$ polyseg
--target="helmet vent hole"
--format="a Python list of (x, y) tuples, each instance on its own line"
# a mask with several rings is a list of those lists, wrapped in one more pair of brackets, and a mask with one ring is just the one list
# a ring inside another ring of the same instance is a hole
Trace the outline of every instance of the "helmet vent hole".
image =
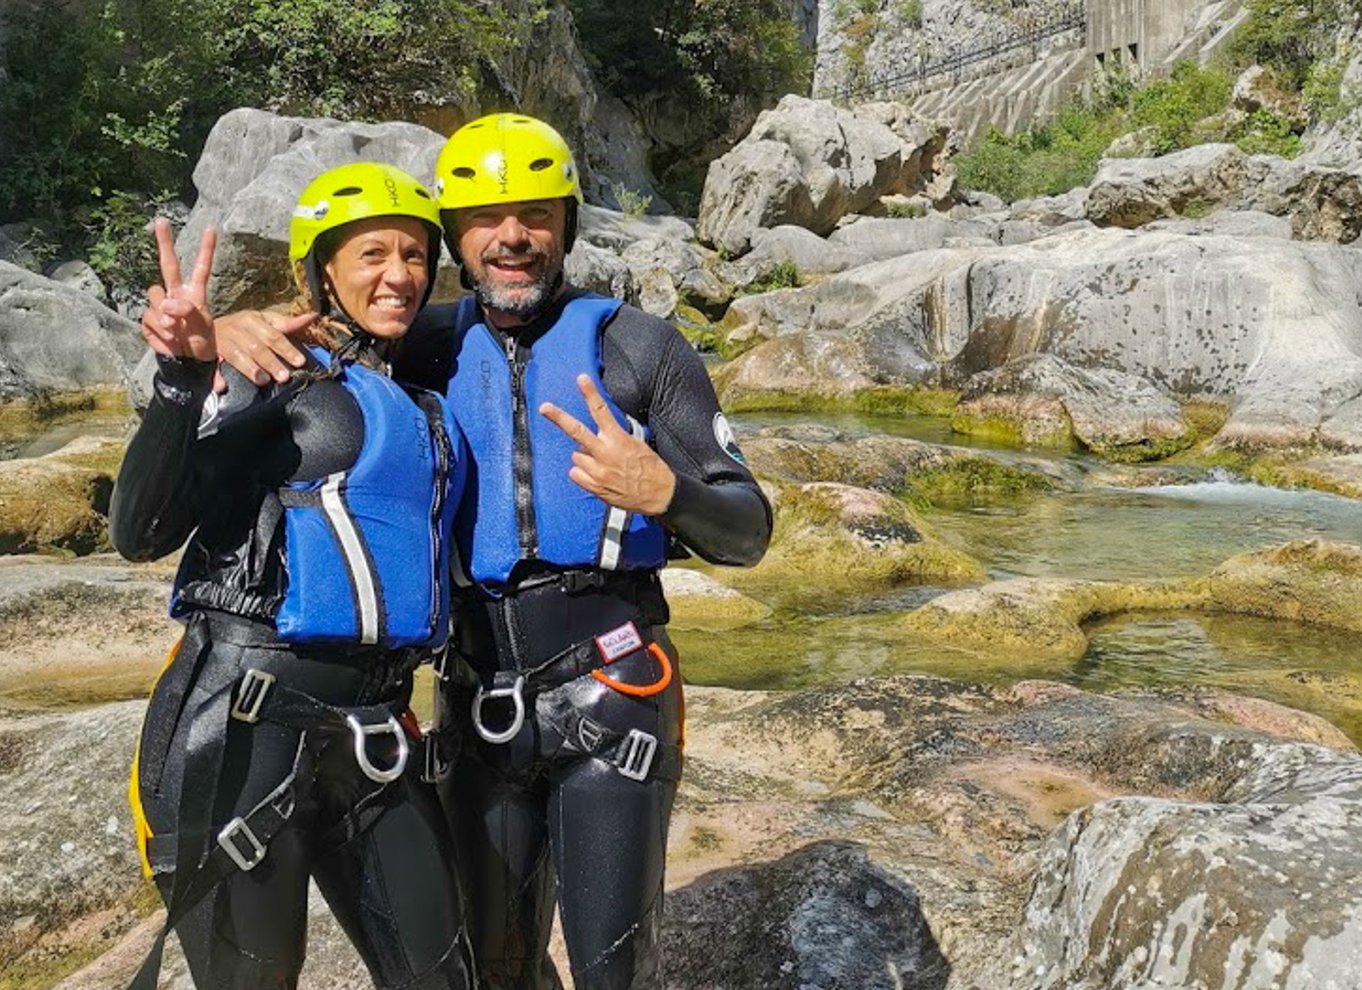
[(518, 117), (514, 118), (512, 122), (516, 124), (527, 125), (535, 123), (529, 119), (522, 117)]
[(429, 194), (423, 188), (417, 187), (413, 191), (416, 195), (422, 198), (429, 199), (431, 198)]
[(485, 125), (481, 122), (474, 122), (466, 125), (468, 129), (478, 129), (483, 127)]
[(362, 188), (357, 186), (348, 186), (337, 190), (332, 194), (335, 196), (351, 196), (359, 194), (363, 192)]
[(530, 163), (528, 167), (532, 171), (538, 172), (547, 169), (553, 165), (553, 161), (548, 158), (539, 158)]
[(452, 174), (457, 177), (465, 179), (473, 179), (476, 175), (476, 170), (472, 168), (464, 166), (453, 169)]

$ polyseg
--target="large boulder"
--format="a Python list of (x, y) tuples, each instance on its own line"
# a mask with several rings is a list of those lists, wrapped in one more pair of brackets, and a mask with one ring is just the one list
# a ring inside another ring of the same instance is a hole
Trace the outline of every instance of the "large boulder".
[[(825, 102), (788, 94), (774, 109), (762, 113), (748, 135), (734, 148), (711, 164), (702, 194), (698, 232), (700, 239), (734, 256), (746, 252), (757, 229), (785, 224), (804, 226), (818, 234), (828, 234), (842, 216), (865, 209), (885, 194), (903, 192), (916, 185), (922, 168), (923, 148), (909, 146), (915, 133), (883, 123), (884, 114), (862, 116)], [(919, 135), (925, 143), (936, 139), (925, 126)]]
[(183, 264), (190, 263), (204, 229), (214, 225), (220, 231), (208, 303), (215, 312), (273, 304), (289, 297), (294, 288), (287, 259), (288, 230), (293, 208), (306, 185), (324, 170), (357, 161), (385, 161), (429, 182), (443, 138), (433, 130), (413, 124), (397, 122), (370, 124), (284, 116), (244, 107), (223, 115), (210, 133), (192, 177), (200, 197), (176, 243)]
[(1036, 445), (1067, 447), (1076, 443), (1114, 459), (1141, 460), (1164, 457), (1191, 442), (1190, 429), (1177, 403), (1140, 376), (1105, 368), (1082, 369), (1073, 367), (1051, 354), (1018, 357), (998, 369), (977, 373), (966, 384), (952, 418), (952, 428), (958, 432), (991, 436)]
[(1220, 208), (1250, 209), (1289, 218), (1296, 238), (1350, 243), (1362, 232), (1362, 176), (1344, 170), (1271, 155), (1248, 156), (1229, 144), (1202, 144), (1159, 158), (1104, 159), (1086, 195), (1086, 217), (1097, 224), (1134, 228), (1160, 218), (1202, 214)]
[(16, 399), (41, 399), (52, 394), (125, 386), (127, 375), (145, 349), (137, 326), (105, 307), (90, 294), (0, 261), (0, 402)]
[(1179, 801), (1153, 797), (1131, 797), (1105, 801), (1072, 816), (1044, 847), (1023, 924), (1013, 940), (1012, 986), (1020, 990), (1132, 990), (1154, 986), (1222, 988), (1312, 988), (1353, 986), (1362, 967), (1362, 820), (1362, 763), (1355, 757), (1305, 745), (1261, 747), (1239, 745), (1243, 764), (1208, 801)]
[(1248, 171), (1247, 156), (1231, 144), (1202, 144), (1158, 158), (1113, 158), (1102, 161), (1097, 175), (1089, 186), (1086, 205), (1086, 217), (1098, 224), (1134, 228), (1158, 218), (1176, 216), (1193, 207), (1203, 209), (1226, 204), (1238, 198), (1244, 186)]
[(895, 219), (887, 218), (864, 218), (840, 227), (828, 236), (829, 244), (850, 249), (864, 256), (868, 262), (951, 246), (962, 246), (969, 242), (984, 245), (999, 243), (1002, 235), (1000, 223), (976, 219), (954, 220), (937, 212), (918, 218)]
[(1048, 352), (1077, 368), (1116, 370), (1140, 376), (1173, 395), (1210, 394), (1237, 399), (1217, 442), (1247, 448), (1301, 446), (1313, 443), (1326, 423), (1334, 446), (1362, 450), (1362, 436), (1353, 431), (1347, 405), (1362, 395), (1362, 306), (1355, 289), (1362, 280), (1362, 252), (1344, 246), (1267, 238), (1090, 229), (1058, 233), (1020, 246), (935, 250), (861, 266), (808, 287), (743, 298), (730, 309), (730, 331), (755, 339), (781, 338), (752, 350), (722, 372), (724, 383), (743, 381), (744, 390), (848, 395), (868, 384), (911, 384), (940, 378), (952, 385), (1026, 355)]
[(668, 216), (634, 216), (615, 210), (584, 203), (579, 209), (579, 239), (600, 247), (620, 252), (636, 241), (655, 238), (674, 241), (687, 241), (694, 238), (694, 229), (684, 219)]

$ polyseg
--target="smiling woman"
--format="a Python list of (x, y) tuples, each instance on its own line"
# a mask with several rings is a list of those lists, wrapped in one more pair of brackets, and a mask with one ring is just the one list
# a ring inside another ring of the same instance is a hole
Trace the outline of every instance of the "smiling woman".
[[(308, 881), (314, 878), (379, 986), (466, 990), (472, 980), (445, 819), (411, 752), (424, 745), (409, 709), (414, 669), (443, 647), (449, 628), (450, 546), (464, 470), (462, 436), (443, 397), (392, 381), (385, 349), (404, 334), (431, 293), (441, 233), (435, 200), (415, 179), (390, 166), (359, 162), (326, 172), (307, 187), (292, 215), (289, 252), (302, 298), (294, 328), (307, 334), (307, 364), (286, 381), (259, 386), (228, 370), (225, 395), (212, 393), (219, 334), (205, 302), (215, 240), (209, 230), (188, 283), (181, 279), (167, 223), (157, 227), (164, 287), (154, 289), (142, 332), (160, 359), (152, 403), (127, 453), (113, 498), (110, 533), (119, 552), (135, 560), (164, 556), (188, 539), (170, 611), (187, 629), (152, 692), (130, 789), (145, 869), (159, 887), (197, 986), (294, 987), (304, 958)], [(131, 989), (155, 987), (164, 932)]]

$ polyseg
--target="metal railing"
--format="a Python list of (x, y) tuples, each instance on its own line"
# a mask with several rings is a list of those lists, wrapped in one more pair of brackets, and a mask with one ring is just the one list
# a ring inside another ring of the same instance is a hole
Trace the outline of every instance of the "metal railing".
[(1019, 31), (1010, 31), (995, 40), (980, 46), (933, 59), (919, 58), (912, 67), (897, 73), (839, 87), (833, 93), (833, 98), (844, 102), (870, 94), (915, 95), (928, 87), (924, 85), (927, 80), (940, 76), (951, 76), (953, 81), (959, 81), (967, 68), (989, 62), (1015, 51), (1032, 48), (1052, 38), (1070, 32), (1085, 31), (1087, 24), (1086, 4), (1080, 0), (1057, 10), (1045, 18), (1022, 26)]

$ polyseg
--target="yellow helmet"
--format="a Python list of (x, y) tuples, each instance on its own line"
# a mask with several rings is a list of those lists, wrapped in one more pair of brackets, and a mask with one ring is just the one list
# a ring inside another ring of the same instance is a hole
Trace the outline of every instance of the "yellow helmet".
[(323, 298), (321, 268), (326, 259), (317, 258), (315, 250), (319, 236), (355, 221), (381, 216), (404, 216), (420, 220), (430, 229), (429, 278), (426, 294), (427, 300), (434, 285), (438, 266), (441, 231), (439, 209), (434, 199), (422, 184), (406, 172), (391, 165), (371, 162), (356, 162), (328, 170), (317, 177), (306, 187), (294, 209), (290, 225), (289, 258), (294, 264), (301, 288), (309, 290), (318, 306)]
[(457, 130), (445, 144), (437, 160), (435, 190), (441, 210), (543, 199), (567, 198), (581, 204), (583, 198), (578, 171), (570, 147), (558, 131), (543, 121), (518, 113), (497, 113), (474, 120)]

